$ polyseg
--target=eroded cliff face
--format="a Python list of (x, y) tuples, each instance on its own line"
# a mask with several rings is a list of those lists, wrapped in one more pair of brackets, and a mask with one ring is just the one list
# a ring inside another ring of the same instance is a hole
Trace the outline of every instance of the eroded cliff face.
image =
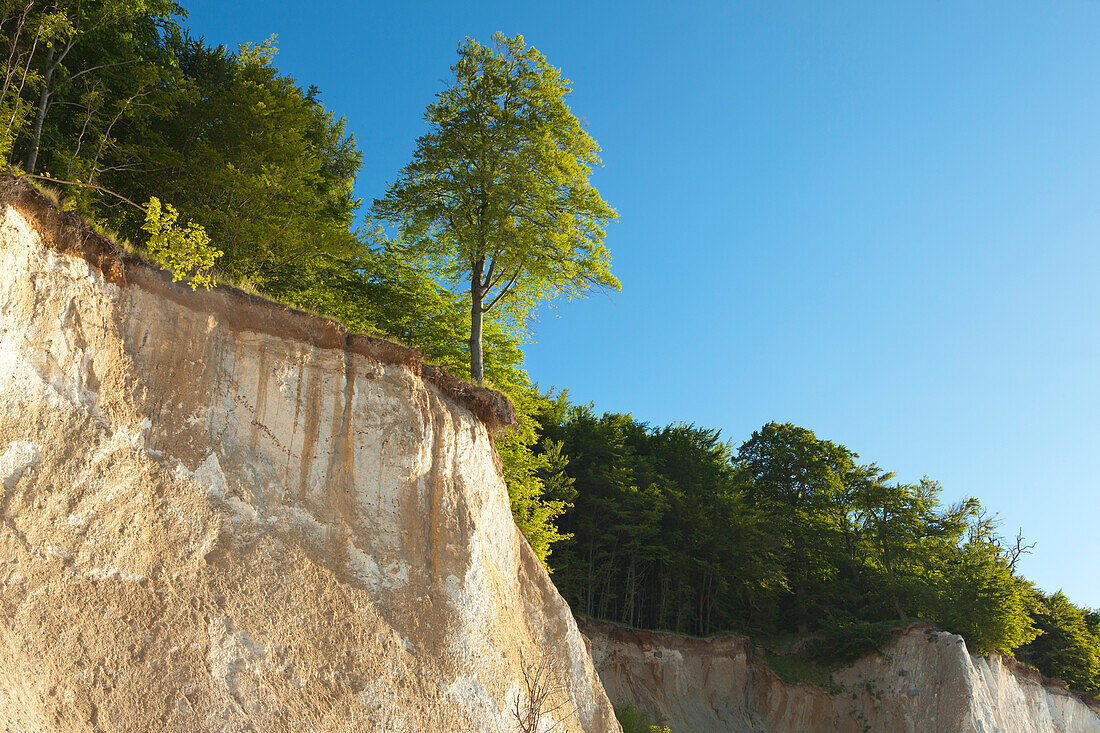
[(121, 255), (25, 190), (12, 188), (0, 210), (0, 620), (0, 731), (295, 730), (514, 731), (511, 708), (527, 699), (523, 670), (553, 660), (553, 686), (542, 728), (593, 731), (620, 730), (572, 616), (513, 522), (488, 429), (506, 407), (420, 363), (395, 346), (348, 337), (332, 324), (230, 291), (194, 292)]
[(595, 665), (614, 704), (632, 703), (664, 718), (675, 733), (746, 733), (790, 731), (860, 733), (867, 731), (962, 733), (1100, 733), (1100, 710), (1000, 656), (974, 657), (969, 654), (961, 637), (917, 624), (900, 631), (884, 649), (834, 673), (832, 695), (811, 684), (786, 684), (768, 668), (745, 637), (727, 636), (698, 639), (672, 634), (638, 631), (598, 621), (580, 619), (581, 631), (590, 638)]

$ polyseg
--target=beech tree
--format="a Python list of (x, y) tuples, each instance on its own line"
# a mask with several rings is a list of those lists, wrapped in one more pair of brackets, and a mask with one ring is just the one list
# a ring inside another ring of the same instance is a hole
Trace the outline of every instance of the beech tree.
[(757, 431), (739, 448), (738, 459), (749, 480), (748, 498), (757, 508), (772, 515), (775, 533), (782, 538), (785, 546), (785, 571), (793, 592), (793, 611), (801, 630), (805, 631), (814, 612), (810, 605), (822, 598), (824, 589), (830, 585), (831, 556), (836, 548), (835, 530), (838, 502), (844, 491), (843, 477), (854, 469), (855, 454), (843, 446), (817, 438), (812, 431), (787, 423), (770, 422)]
[(592, 168), (600, 163), (598, 146), (564, 102), (572, 84), (535, 49), (527, 47), (522, 36), (508, 38), (497, 32), (492, 48), (468, 38), (459, 48), (453, 83), (425, 110), (429, 132), (418, 139), (413, 158), (374, 207), (376, 217), (400, 230), (400, 246), (408, 256), (426, 257), (444, 279), (456, 284), (468, 284), (470, 303), (470, 361), (472, 378), (483, 383), (482, 326), (486, 314), (500, 307), (510, 322), (521, 330), (536, 303), (560, 295), (575, 296), (592, 287), (620, 288), (610, 269), (610, 255), (603, 243), (605, 225), (617, 215), (589, 183)]

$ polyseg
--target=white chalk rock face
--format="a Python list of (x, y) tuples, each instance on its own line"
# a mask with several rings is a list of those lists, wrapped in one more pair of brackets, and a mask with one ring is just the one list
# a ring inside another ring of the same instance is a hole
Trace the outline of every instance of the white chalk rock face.
[(524, 673), (543, 663), (554, 670), (539, 730), (615, 731), (620, 729), (571, 614), (513, 522), (489, 431), (451, 380), (362, 345), (332, 339), (333, 325), (232, 291), (192, 292), (142, 264), (97, 256), (81, 239), (90, 235), (30, 193), (13, 186), (0, 219), (0, 579), (0, 731), (517, 731), (514, 709), (529, 702)]
[(747, 638), (733, 635), (699, 639), (674, 634), (640, 631), (582, 618), (581, 629), (591, 640), (593, 657), (610, 699), (617, 705), (631, 703), (665, 719), (675, 733), (752, 733), (802, 731), (809, 733), (863, 733), (869, 731), (909, 733), (1100, 733), (1100, 709), (1047, 682), (1036, 673), (1000, 656), (976, 657), (969, 654), (961, 637), (916, 624), (901, 630), (882, 650), (833, 673), (829, 692), (805, 683), (787, 684), (771, 671)]

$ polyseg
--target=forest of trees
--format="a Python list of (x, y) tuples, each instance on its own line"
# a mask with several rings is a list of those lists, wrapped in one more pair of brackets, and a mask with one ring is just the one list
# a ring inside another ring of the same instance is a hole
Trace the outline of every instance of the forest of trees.
[(561, 394), (548, 401), (540, 417), (545, 444), (568, 461), (560, 475), (549, 477), (546, 485), (571, 504), (558, 523), (567, 537), (553, 550), (554, 582), (576, 611), (629, 625), (703, 635), (727, 631), (767, 635), (800, 632), (842, 632), (892, 620), (923, 619), (964, 636), (974, 652), (1015, 652), (1018, 658), (1080, 690), (1100, 694), (1100, 614), (1075, 606), (1061, 593), (1046, 595), (1017, 573), (1017, 560), (1029, 547), (1020, 535), (1002, 537), (997, 520), (972, 497), (944, 506), (939, 484), (928, 479), (906, 484), (874, 464), (861, 464), (856, 453), (795, 425), (768, 423), (738, 446), (720, 439), (718, 431), (680, 424), (654, 429), (622, 414), (595, 415), (591, 407), (572, 405)]
[[(617, 286), (601, 236), (614, 213), (586, 183), (599, 148), (562, 114), (554, 118), (561, 143), (572, 146), (573, 167), (552, 157), (571, 176), (572, 188), (539, 193), (548, 206), (525, 220), (485, 217), (470, 269), (453, 260), (462, 228), (409, 220), (426, 200), (405, 186), (365, 213), (353, 191), (362, 153), (342, 118), (324, 107), (320, 93), (277, 71), (273, 39), (228, 50), (187, 34), (183, 7), (163, 0), (0, 0), (0, 40), (4, 77), (0, 92), (0, 151), (10, 171), (55, 181), (65, 206), (159, 259), (176, 246), (181, 268), (335, 317), (357, 331), (399, 339), (466, 378), (481, 378), (517, 403), (518, 425), (496, 441), (517, 523), (575, 611), (632, 625), (696, 634), (814, 632), (919, 617), (964, 635), (975, 651), (1006, 651), (1078, 689), (1100, 694), (1100, 616), (1058, 594), (1043, 593), (1016, 572), (1023, 539), (1002, 537), (995, 518), (972, 497), (945, 504), (940, 485), (930, 479), (908, 484), (851, 451), (792, 424), (766, 424), (741, 444), (723, 440), (717, 430), (679, 424), (656, 429), (623, 414), (603, 414), (536, 388), (523, 369), (526, 317), (538, 297), (581, 292), (586, 285)], [(537, 100), (526, 106), (502, 106), (496, 119), (515, 124), (494, 152), (501, 164), (477, 175), (506, 182), (510, 197), (565, 174), (527, 177), (506, 165), (538, 118)], [(516, 39), (505, 39), (534, 72), (542, 97), (557, 105), (568, 89), (554, 86), (560, 74)], [(527, 258), (542, 229), (549, 232), (546, 262)], [(514, 307), (495, 309), (475, 300), (514, 292)], [(489, 66), (495, 64), (486, 48), (469, 42), (462, 47)], [(516, 66), (492, 66), (500, 89)], [(165, 239), (168, 231), (201, 232), (203, 237)], [(435, 167), (406, 169), (405, 184)], [(571, 222), (538, 218), (572, 210)], [(475, 80), (477, 68), (455, 67)], [(438, 104), (459, 104), (443, 94)]]

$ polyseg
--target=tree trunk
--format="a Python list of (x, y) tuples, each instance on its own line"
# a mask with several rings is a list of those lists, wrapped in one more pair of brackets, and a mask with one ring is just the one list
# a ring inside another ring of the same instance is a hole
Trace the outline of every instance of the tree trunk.
[(587, 616), (594, 616), (594, 608), (595, 585), (594, 580), (595, 576), (594, 563), (594, 548), (590, 543), (588, 554), (588, 571), (586, 577), (585, 589), (586, 599), (585, 607)]
[(624, 613), (627, 625), (634, 627), (640, 626), (638, 622), (641, 614), (641, 592), (640, 587), (644, 578), (644, 573), (639, 573), (636, 559), (632, 553), (627, 579), (627, 593), (626, 608)]
[(55, 50), (52, 44), (49, 48), (46, 63), (46, 68), (43, 79), (43, 85), (33, 128), (31, 144), (27, 154), (24, 168), (26, 173), (34, 173), (40, 145), (41, 134), (50, 94), (50, 82), (55, 68), (53, 63)]
[(795, 613), (799, 633), (807, 633), (809, 629), (809, 620), (807, 610), (804, 606), (806, 602), (808, 586), (808, 569), (809, 561), (804, 532), (808, 531), (808, 520), (805, 526), (795, 526), (793, 534), (793, 552), (796, 565), (795, 569), (796, 577), (793, 589), (794, 593)]
[(483, 366), (482, 335), (484, 296), (482, 289), (482, 280), (485, 262), (483, 257), (473, 265), (471, 276), (471, 310), (470, 355), (471, 376), (476, 384), (481, 385), (484, 381)]
[(880, 545), (882, 549), (884, 565), (887, 571), (892, 601), (900, 620), (906, 620), (907, 616), (900, 602), (891, 554), (888, 550), (884, 539), (880, 539)]

